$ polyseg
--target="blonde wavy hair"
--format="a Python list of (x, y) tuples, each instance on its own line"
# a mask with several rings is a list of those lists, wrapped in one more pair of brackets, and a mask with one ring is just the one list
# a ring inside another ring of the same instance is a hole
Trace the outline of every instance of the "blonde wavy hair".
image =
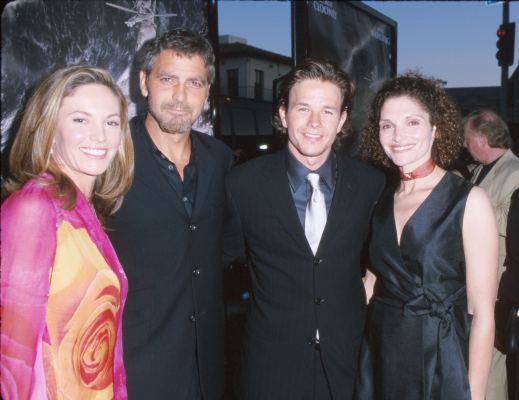
[(44, 173), (50, 175), (51, 179), (41, 179), (42, 184), (52, 186), (54, 195), (64, 199), (63, 208), (68, 210), (74, 208), (76, 203), (76, 187), (71, 179), (62, 171), (53, 158), (51, 149), (54, 141), (59, 112), (64, 98), (70, 95), (78, 87), (90, 84), (98, 84), (107, 87), (118, 98), (122, 133), (122, 141), (114, 158), (104, 173), (96, 177), (91, 201), (99, 217), (102, 221), (120, 208), (124, 195), (132, 184), (134, 163), (133, 145), (128, 124), (128, 111), (126, 98), (107, 70), (83, 65), (76, 65), (59, 69), (46, 78), (37, 88), (29, 100), (25, 109), (9, 155), (10, 176), (6, 182), (5, 188), (8, 194), (18, 190), (29, 180), (37, 178)]

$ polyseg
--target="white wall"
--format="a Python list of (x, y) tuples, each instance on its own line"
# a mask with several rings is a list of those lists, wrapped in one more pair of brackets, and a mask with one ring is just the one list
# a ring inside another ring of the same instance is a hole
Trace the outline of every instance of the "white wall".
[(228, 86), (227, 77), (227, 69), (238, 69), (239, 83), (240, 88), (239, 93), (240, 97), (254, 98), (255, 71), (260, 70), (264, 72), (264, 96), (263, 100), (268, 101), (272, 101), (272, 84), (273, 80), (289, 72), (292, 66), (258, 58), (248, 58), (243, 57), (239, 58), (226, 58), (221, 61), (220, 66), (220, 82), (225, 94)]

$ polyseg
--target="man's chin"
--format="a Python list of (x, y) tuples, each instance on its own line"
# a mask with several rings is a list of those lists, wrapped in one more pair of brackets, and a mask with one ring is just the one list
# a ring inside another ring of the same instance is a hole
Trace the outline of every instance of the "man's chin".
[(148, 118), (152, 119), (153, 121), (163, 133), (170, 134), (188, 134), (191, 130), (192, 123), (190, 119), (186, 116), (185, 118), (173, 118), (169, 115), (159, 114), (152, 112), (152, 110), (148, 110)]
[(191, 129), (192, 124), (188, 123), (180, 124), (176, 123), (172, 124), (168, 124), (161, 124), (159, 125), (162, 131), (169, 134), (178, 134), (180, 135), (189, 133)]

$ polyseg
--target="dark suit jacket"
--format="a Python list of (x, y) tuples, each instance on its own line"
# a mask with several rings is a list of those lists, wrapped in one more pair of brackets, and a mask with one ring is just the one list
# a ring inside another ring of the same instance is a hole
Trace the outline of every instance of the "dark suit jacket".
[(501, 278), (499, 289), (498, 298), (507, 300), (515, 304), (519, 304), (519, 189), (516, 189), (511, 197), (510, 207), (508, 217), (506, 230), (507, 234), (506, 242), (507, 246), (507, 258), (506, 269)]
[(129, 291), (123, 316), (123, 340), (128, 392), (131, 399), (185, 399), (193, 384), (193, 374), (196, 368), (195, 357), (198, 356), (201, 385), (204, 399), (221, 399), (223, 381), (223, 327), (224, 319), (221, 258), (221, 240), (225, 198), (224, 177), (231, 165), (232, 157), (230, 150), (221, 142), (207, 135), (192, 131), (191, 135), (197, 136), (201, 144), (197, 149), (198, 178), (196, 196), (192, 217), (188, 217), (180, 198), (170, 186), (144, 140), (147, 133), (142, 118), (132, 120), (132, 133), (135, 150), (135, 174), (133, 186), (125, 198), (121, 209), (108, 221), (109, 235), (129, 280)]
[(357, 361), (365, 317), (366, 300), (361, 278), (360, 260), (362, 248), (368, 234), (370, 215), (384, 184), (383, 176), (370, 167), (343, 155), (337, 155), (338, 169), (337, 182), (326, 226), (316, 256), (311, 253), (290, 192), (284, 155), (283, 151), (253, 160), (234, 169), (228, 176), (227, 185), (230, 222), (226, 226), (224, 250), (227, 261), (247, 252), (252, 280), (253, 302), (246, 322), (242, 356), (242, 372), (240, 400), (301, 400), (305, 391), (312, 387), (314, 348), (308, 342), (319, 328), (322, 357), (334, 399), (351, 399), (357, 368)]

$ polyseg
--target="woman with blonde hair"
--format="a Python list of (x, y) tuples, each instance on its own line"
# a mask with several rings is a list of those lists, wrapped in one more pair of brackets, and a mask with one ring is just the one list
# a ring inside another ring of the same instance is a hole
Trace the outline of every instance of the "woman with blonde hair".
[(359, 399), (410, 400), (483, 400), (491, 361), (494, 335), (494, 302), (496, 297), (498, 238), (495, 219), (491, 205), (484, 191), (446, 170), (456, 158), (463, 142), (460, 120), (457, 111), (438, 81), (410, 73), (387, 81), (374, 98), (362, 145), (363, 156), (379, 166), (394, 171), (400, 177), (394, 186), (390, 186), (380, 198), (373, 215), (370, 249), (370, 267), (365, 281), (368, 298), (373, 294), (369, 312), (360, 370)]
[(1, 336), (0, 349), (1, 395), (3, 399), (54, 399), (61, 398), (84, 399), (127, 399), (122, 353), (121, 318), (127, 291), (127, 281), (116, 255), (102, 227), (102, 221), (119, 208), (132, 180), (133, 170), (133, 147), (128, 126), (127, 101), (107, 70), (86, 66), (72, 66), (57, 70), (40, 84), (27, 104), (10, 155), (10, 176), (5, 185), (10, 195), (1, 207)]

